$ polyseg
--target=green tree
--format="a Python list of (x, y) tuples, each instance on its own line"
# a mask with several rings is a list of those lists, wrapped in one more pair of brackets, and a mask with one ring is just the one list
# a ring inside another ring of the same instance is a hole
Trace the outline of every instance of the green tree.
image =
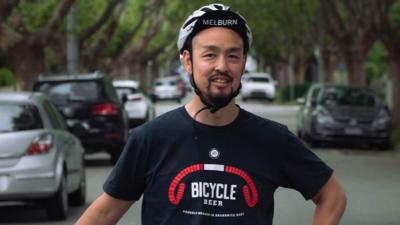
[(0, 47), (1, 51), (6, 52), (10, 63), (10, 67), (15, 71), (16, 78), (22, 90), (29, 90), (34, 79), (45, 70), (45, 47), (49, 45), (55, 38), (58, 30), (62, 24), (62, 20), (68, 11), (74, 0), (66, 0), (54, 1), (56, 0), (40, 1), (40, 3), (29, 1), (6, 0), (0, 2)]

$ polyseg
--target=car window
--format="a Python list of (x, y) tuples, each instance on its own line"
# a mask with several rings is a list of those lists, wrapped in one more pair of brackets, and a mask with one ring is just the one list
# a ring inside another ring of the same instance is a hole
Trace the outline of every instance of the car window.
[(332, 105), (343, 106), (353, 106), (370, 107), (375, 107), (378, 103), (378, 99), (375, 93), (367, 89), (347, 88), (329, 88), (324, 91), (321, 97), (321, 104), (332, 106)]
[(139, 92), (136, 88), (126, 87), (118, 87), (116, 88), (117, 94), (120, 100), (122, 99), (123, 95), (126, 95), (139, 93)]
[(308, 99), (307, 104), (309, 105), (317, 102), (318, 98), (321, 88), (319, 87), (315, 87), (313, 88), (312, 88), (308, 96), (307, 97)]
[(112, 83), (111, 79), (108, 77), (104, 77), (104, 79), (102, 80), (105, 90), (107, 94), (106, 96), (108, 100), (115, 102), (119, 102), (121, 100), (118, 97), (118, 95), (116, 89)]
[(39, 87), (39, 91), (43, 92), (54, 102), (77, 101), (94, 101), (99, 99), (103, 97), (101, 86), (97, 82), (93, 81), (72, 81), (68, 82), (56, 82), (42, 83)]
[(0, 132), (4, 132), (21, 131), (39, 129), (43, 128), (43, 124), (38, 110), (35, 105), (26, 104), (2, 103), (0, 105), (0, 116), (1, 120), (0, 127)]
[(173, 86), (177, 85), (177, 81), (171, 81), (170, 80), (169, 85)]
[(53, 128), (57, 129), (66, 130), (66, 126), (62, 117), (55, 107), (50, 103), (51, 102), (46, 101), (44, 103), (44, 108), (48, 116)]
[(270, 79), (266, 77), (250, 77), (248, 80), (248, 81), (257, 82), (263, 83), (268, 82), (270, 82)]

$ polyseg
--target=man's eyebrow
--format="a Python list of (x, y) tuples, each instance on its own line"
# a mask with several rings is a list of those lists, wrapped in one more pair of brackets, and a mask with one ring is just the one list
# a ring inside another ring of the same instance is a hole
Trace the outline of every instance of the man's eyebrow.
[[(207, 45), (200, 47), (204, 50), (207, 50), (216, 51), (220, 49), (220, 48), (214, 45)], [(226, 51), (231, 52), (239, 52), (243, 51), (243, 49), (239, 47), (234, 47), (230, 48)]]

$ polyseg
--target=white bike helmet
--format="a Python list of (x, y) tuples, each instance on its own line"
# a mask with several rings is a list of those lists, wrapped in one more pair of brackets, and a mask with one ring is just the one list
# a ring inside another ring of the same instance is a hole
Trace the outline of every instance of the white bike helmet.
[(188, 47), (186, 41), (191, 38), (200, 31), (207, 28), (214, 27), (223, 27), (231, 29), (237, 32), (242, 37), (244, 44), (244, 50), (246, 53), (251, 45), (252, 39), (252, 34), (250, 29), (245, 19), (239, 14), (230, 10), (229, 6), (226, 6), (222, 4), (211, 4), (202, 7), (192, 13), (186, 20), (182, 26), (180, 30), (178, 39), (177, 46), (181, 54)]

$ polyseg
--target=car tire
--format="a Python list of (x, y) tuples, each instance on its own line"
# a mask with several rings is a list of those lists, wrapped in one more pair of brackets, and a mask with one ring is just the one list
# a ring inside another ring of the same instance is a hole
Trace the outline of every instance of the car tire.
[(49, 199), (48, 200), (46, 206), (46, 212), (50, 220), (62, 220), (66, 219), (68, 211), (68, 202), (67, 183), (67, 179), (65, 175), (63, 175), (61, 179), (59, 187), (55, 195)]
[(81, 206), (85, 204), (87, 194), (86, 177), (86, 173), (83, 165), (82, 170), (83, 170), (82, 172), (79, 188), (71, 193), (68, 197), (69, 197), (69, 204), (72, 206)]

